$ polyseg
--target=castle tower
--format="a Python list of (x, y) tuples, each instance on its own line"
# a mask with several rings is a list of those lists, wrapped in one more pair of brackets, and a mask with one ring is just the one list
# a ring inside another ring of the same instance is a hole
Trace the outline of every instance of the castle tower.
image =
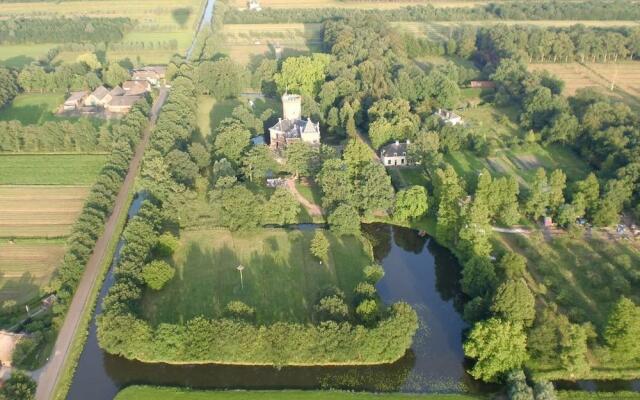
[(283, 112), (283, 116), (285, 120), (297, 120), (301, 119), (301, 105), (302, 99), (300, 95), (290, 94), (285, 93), (282, 97)]

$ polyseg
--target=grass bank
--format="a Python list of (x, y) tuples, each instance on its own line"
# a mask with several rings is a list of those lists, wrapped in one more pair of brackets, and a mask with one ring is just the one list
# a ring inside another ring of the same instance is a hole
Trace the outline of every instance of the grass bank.
[(124, 389), (116, 396), (115, 400), (479, 400), (485, 397), (456, 394), (426, 394), (422, 395), (402, 394), (386, 394), (358, 393), (334, 391), (198, 391), (176, 388), (162, 388), (142, 386), (135, 386)]

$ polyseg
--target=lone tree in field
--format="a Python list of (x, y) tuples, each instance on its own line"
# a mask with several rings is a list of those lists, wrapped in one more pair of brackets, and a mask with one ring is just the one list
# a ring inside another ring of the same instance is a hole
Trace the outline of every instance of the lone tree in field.
[(623, 361), (631, 361), (640, 358), (640, 346), (638, 346), (638, 339), (640, 336), (640, 307), (636, 305), (629, 298), (623, 297), (617, 303), (609, 317), (605, 333), (605, 339), (611, 350), (612, 355), (616, 360)]
[(316, 231), (310, 245), (310, 250), (313, 255), (323, 262), (327, 262), (330, 244), (328, 240), (325, 236), (323, 232), (317, 229)]

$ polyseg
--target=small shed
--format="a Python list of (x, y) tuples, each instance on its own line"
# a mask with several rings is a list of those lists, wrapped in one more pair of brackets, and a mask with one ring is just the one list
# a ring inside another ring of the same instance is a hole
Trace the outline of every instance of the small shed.
[(87, 96), (88, 92), (84, 91), (77, 91), (75, 92), (71, 92), (70, 95), (64, 103), (62, 108), (66, 111), (69, 111), (78, 109), (82, 106), (84, 98)]
[(554, 224), (552, 217), (546, 216), (544, 216), (543, 219), (543, 225), (546, 227), (552, 227)]

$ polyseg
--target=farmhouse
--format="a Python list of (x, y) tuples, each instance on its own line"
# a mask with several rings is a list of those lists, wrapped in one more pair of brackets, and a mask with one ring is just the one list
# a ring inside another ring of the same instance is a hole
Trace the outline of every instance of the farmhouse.
[(384, 146), (380, 152), (381, 161), (385, 167), (403, 166), (410, 165), (407, 156), (407, 151), (410, 144), (408, 139), (405, 144), (398, 141)]
[(125, 95), (125, 92), (122, 87), (119, 86), (113, 87), (109, 93), (112, 99), (116, 97)]
[(112, 97), (108, 89), (101, 85), (85, 98), (84, 103), (85, 106), (102, 107), (110, 101)]
[(455, 126), (456, 125), (463, 124), (464, 121), (463, 121), (462, 117), (451, 111), (440, 109), (439, 108), (435, 114), (436, 115), (444, 122)]
[(166, 67), (162, 66), (147, 66), (139, 69), (133, 70), (132, 75), (132, 80), (139, 81), (147, 81), (151, 85), (155, 87), (159, 86), (165, 79)]
[(78, 109), (82, 107), (83, 101), (88, 92), (84, 91), (78, 91), (76, 92), (71, 92), (69, 98), (64, 102), (63, 106), (63, 110), (68, 111), (74, 110)]
[(469, 86), (472, 88), (485, 88), (489, 89), (497, 87), (496, 86), (495, 82), (486, 80), (471, 80)]
[(319, 123), (315, 123), (308, 118), (304, 121), (301, 117), (301, 105), (302, 99), (300, 95), (286, 94), (282, 95), (283, 111), (283, 118), (279, 118), (279, 120), (274, 126), (269, 129), (270, 133), (270, 146), (273, 151), (280, 151), (286, 149), (286, 146), (292, 142), (301, 141), (314, 145), (320, 145), (320, 130)]

